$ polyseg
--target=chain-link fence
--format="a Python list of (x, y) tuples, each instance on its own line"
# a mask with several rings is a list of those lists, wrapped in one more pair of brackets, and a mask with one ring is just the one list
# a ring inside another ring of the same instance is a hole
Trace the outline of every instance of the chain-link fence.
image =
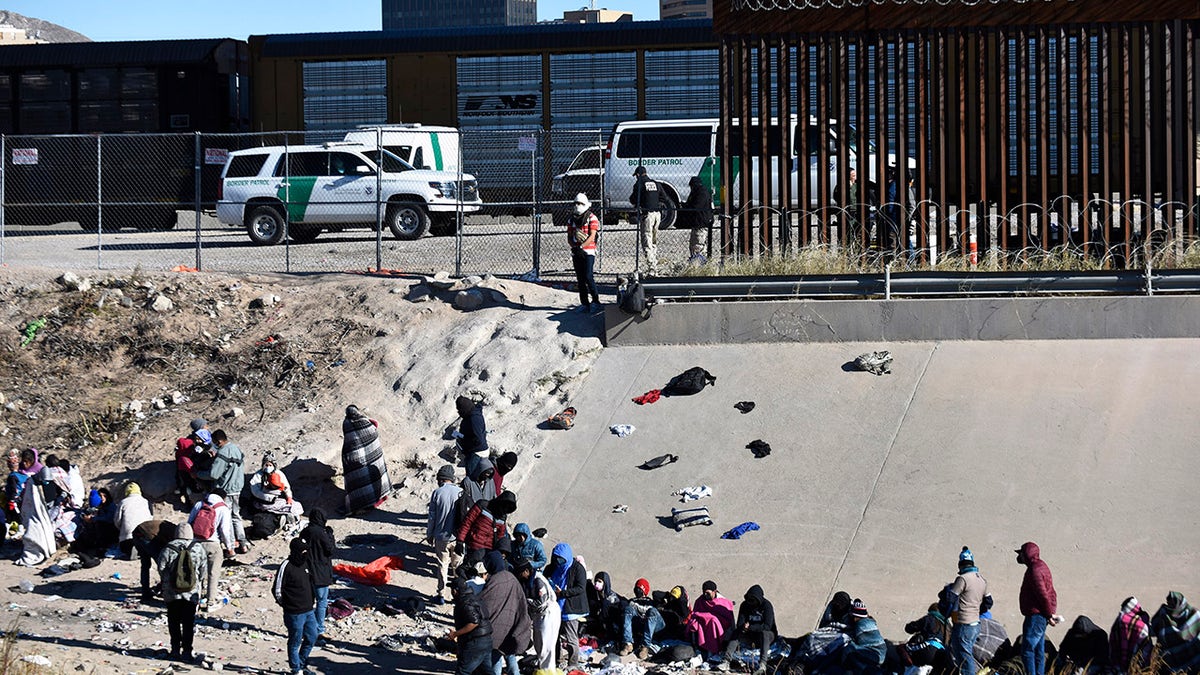
[[(894, 188), (865, 169), (862, 184), (839, 185), (836, 168), (793, 157), (767, 169), (716, 157), (718, 127), (715, 121), (696, 121), (664, 131), (647, 122), (620, 126), (614, 137), (602, 130), (457, 129), (399, 125), (320, 133), (319, 139), (305, 133), (0, 136), (0, 261), (6, 264), (121, 269), (195, 268), (214, 271), (318, 272), (368, 269), (573, 278), (565, 224), (580, 193), (603, 223), (595, 269), (602, 278), (650, 268), (639, 234), (634, 168), (645, 167), (658, 192), (657, 270), (665, 275), (696, 272), (689, 265), (723, 262), (748, 255), (783, 259), (816, 248), (840, 252), (848, 268), (874, 266), (881, 258), (935, 266), (951, 258), (971, 265), (1039, 251), (1063, 250), (1113, 268), (1138, 265), (1147, 246), (1172, 253), (1167, 263), (1189, 264), (1198, 213), (1194, 204), (1109, 196), (1057, 197), (1046, 204), (1024, 203), (1001, 213), (993, 204), (940, 204)], [(787, 207), (756, 202), (760, 190), (788, 197)]]

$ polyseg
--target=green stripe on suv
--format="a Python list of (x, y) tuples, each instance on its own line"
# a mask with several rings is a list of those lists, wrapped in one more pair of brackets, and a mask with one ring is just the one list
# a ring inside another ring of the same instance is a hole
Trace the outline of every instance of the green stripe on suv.
[(317, 177), (313, 176), (304, 176), (298, 177), (294, 176), (288, 179), (290, 186), (290, 194), (287, 186), (279, 186), (277, 193), (278, 198), (287, 205), (288, 218), (290, 222), (297, 223), (302, 222), (314, 188)]
[(444, 168), (444, 161), (437, 132), (430, 133), (431, 147), (434, 158), (435, 169), (441, 172)]

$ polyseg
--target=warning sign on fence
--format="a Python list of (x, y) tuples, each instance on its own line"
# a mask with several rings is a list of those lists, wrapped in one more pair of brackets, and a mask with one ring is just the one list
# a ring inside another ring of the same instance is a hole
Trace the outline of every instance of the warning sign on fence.
[(34, 165), (38, 164), (38, 148), (14, 148), (12, 152), (13, 157), (12, 161), (14, 165)]
[(536, 152), (537, 148), (537, 139), (533, 136), (520, 136), (518, 139), (518, 151), (523, 152)]
[(227, 149), (211, 148), (206, 148), (205, 151), (204, 163), (207, 165), (224, 165), (228, 158), (229, 152)]

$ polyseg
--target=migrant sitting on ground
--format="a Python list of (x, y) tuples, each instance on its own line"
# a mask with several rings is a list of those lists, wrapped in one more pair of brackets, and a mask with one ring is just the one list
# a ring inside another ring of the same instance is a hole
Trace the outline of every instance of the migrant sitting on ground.
[(254, 511), (270, 513), (280, 517), (280, 526), (297, 523), (303, 511), (299, 502), (294, 499), (290, 483), (284, 473), (278, 469), (273, 453), (268, 452), (264, 455), (260, 470), (250, 478), (250, 491), (253, 498), (249, 503)]
[(342, 424), (343, 436), (342, 461), (346, 495), (346, 506), (348, 513), (354, 514), (379, 505), (386, 499), (392, 488), (378, 433), (378, 422), (367, 417), (353, 404), (345, 409), (345, 417)]
[(765, 664), (778, 631), (776, 626), (775, 615), (772, 603), (764, 597), (763, 589), (757, 584), (750, 587), (744, 595), (743, 603), (739, 610), (735, 627), (720, 666), (728, 670), (729, 664), (743, 647), (758, 648), (758, 666), (755, 673), (765, 673)]
[(692, 644), (702, 651), (706, 659), (721, 652), (724, 647), (724, 639), (731, 629), (735, 620), (733, 603), (719, 593), (716, 581), (708, 580), (702, 584), (702, 595), (696, 600), (685, 626), (685, 632)]
[(636, 651), (637, 659), (648, 659), (651, 647), (658, 648), (653, 636), (665, 627), (665, 623), (660, 612), (654, 605), (648, 580), (641, 578), (635, 582), (633, 596), (626, 605), (623, 618), (623, 641), (619, 651), (619, 655), (627, 655)]

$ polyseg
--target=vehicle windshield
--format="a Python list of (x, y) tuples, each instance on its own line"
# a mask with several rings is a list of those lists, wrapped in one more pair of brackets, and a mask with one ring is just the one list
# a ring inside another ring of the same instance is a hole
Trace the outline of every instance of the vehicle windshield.
[(396, 155), (386, 150), (376, 149), (364, 150), (362, 153), (375, 162), (378, 167), (381, 163), (380, 156), (382, 156), (382, 170), (386, 173), (398, 173), (415, 169), (415, 168)]

